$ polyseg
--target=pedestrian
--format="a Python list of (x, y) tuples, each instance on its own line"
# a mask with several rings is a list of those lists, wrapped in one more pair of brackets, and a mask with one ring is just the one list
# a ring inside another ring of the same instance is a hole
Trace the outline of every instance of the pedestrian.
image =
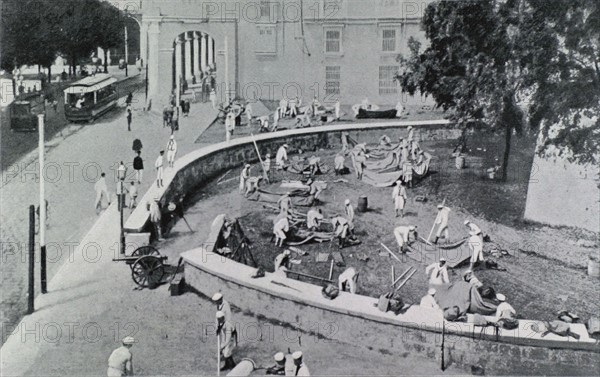
[(157, 186), (158, 188), (163, 187), (163, 176), (164, 150), (161, 150), (155, 162), (155, 168), (157, 172), (156, 180)]
[(338, 288), (340, 292), (347, 291), (351, 293), (351, 294), (355, 294), (357, 289), (357, 281), (359, 275), (353, 267), (348, 267), (338, 278)]
[(442, 257), (439, 259), (439, 263), (434, 263), (427, 266), (425, 271), (427, 276), (429, 277), (429, 284), (435, 285), (448, 284), (449, 280), (446, 263), (446, 259)]
[(232, 111), (228, 111), (225, 119), (226, 137), (226, 141), (229, 142), (234, 132), (235, 126), (235, 116)]
[(96, 198), (94, 207), (98, 215), (100, 209), (102, 208), (102, 198), (105, 197), (110, 207), (111, 202), (110, 197), (107, 186), (104, 172), (102, 172), (100, 179), (96, 182), (94, 187), (96, 194)]
[(118, 180), (125, 179), (127, 174), (127, 169), (123, 162), (124, 161), (120, 161), (117, 171), (117, 178)]
[(134, 171), (135, 169), (137, 183), (140, 184), (143, 177), (143, 173), (144, 167), (143, 160), (141, 157), (141, 152), (139, 149), (137, 152), (137, 156), (134, 157), (133, 161), (133, 165)]
[(347, 236), (349, 232), (349, 228), (347, 219), (341, 216), (336, 216), (331, 221), (334, 228), (335, 235), (338, 239), (339, 243), (339, 248), (342, 249), (345, 245)]
[(128, 191), (129, 191), (130, 198), (129, 207), (131, 209), (135, 208), (137, 205), (137, 201), (138, 191), (134, 181), (131, 181), (130, 187)]
[(445, 240), (448, 240), (449, 236), (448, 225), (448, 219), (451, 209), (441, 204), (437, 206), (438, 212), (434, 225), (436, 223), (437, 227), (436, 237), (433, 243), (436, 244), (441, 236), (443, 235)]
[(167, 145), (167, 156), (168, 166), (172, 168), (173, 166), (174, 168), (174, 162), (177, 151), (177, 143), (175, 139), (174, 135), (171, 135), (169, 141)]
[(358, 153), (354, 159), (355, 163), (356, 175), (358, 180), (362, 180), (366, 159), (367, 158), (363, 150), (359, 150)]
[(399, 226), (395, 228), (393, 232), (396, 239), (401, 253), (406, 253), (407, 249), (410, 242), (411, 235), (416, 241), (417, 235), (416, 231), (417, 227), (412, 225), (410, 226)]
[(251, 166), (250, 164), (246, 164), (240, 174), (240, 179), (239, 190), (240, 194), (243, 194), (245, 189), (246, 189), (246, 183), (247, 181), (250, 177), (250, 170)]
[(253, 113), (252, 108), (250, 103), (248, 103), (245, 108), (246, 118), (247, 116), (247, 121), (248, 125), (251, 125), (253, 117)]
[(132, 356), (130, 349), (136, 341), (133, 337), (129, 336), (122, 339), (122, 346), (114, 350), (111, 354), (108, 360), (108, 365), (107, 376), (111, 377), (124, 376), (133, 376), (134, 374)]
[(406, 190), (404, 186), (400, 180), (398, 180), (393, 190), (392, 196), (394, 204), (395, 212), (395, 217), (398, 217), (398, 212), (400, 212), (402, 219), (404, 216), (404, 209), (407, 198)]
[(472, 271), (476, 263), (484, 261), (483, 252), (483, 239), (481, 230), (478, 225), (471, 223), (468, 219), (463, 223), (470, 229), (468, 243), (471, 252), (470, 267)]
[(217, 308), (217, 311), (220, 311), (224, 313), (225, 317), (225, 321), (232, 323), (233, 323), (232, 318), (230, 303), (223, 298), (223, 294), (219, 292), (217, 292), (212, 296), (212, 300), (215, 304)]
[(344, 157), (342, 153), (338, 153), (335, 158), (334, 160), (335, 168), (335, 175), (341, 175), (344, 170), (345, 157)]
[(310, 376), (310, 373), (308, 368), (304, 362), (303, 361), (303, 353), (300, 351), (296, 351), (298, 352), (294, 352), (292, 356), (294, 361), (295, 368), (295, 376)]
[(217, 109), (217, 102), (216, 91), (213, 89), (211, 89), (209, 97), (212, 104), (213, 109)]
[(280, 107), (276, 109), (273, 115), (273, 127), (272, 131), (276, 131), (278, 127), (278, 123), (281, 116), (281, 109)]
[(291, 192), (286, 192), (286, 194), (281, 197), (278, 201), (278, 204), (281, 212), (285, 212), (288, 213), (291, 211), (292, 207)]
[(125, 187), (125, 183), (124, 179), (119, 179), (117, 183), (117, 187), (116, 192), (118, 203), (118, 211), (122, 211), (125, 205), (125, 200), (126, 194), (128, 191)]
[(174, 108), (172, 117), (171, 122), (171, 134), (175, 133), (174, 132), (179, 130), (179, 108), (177, 107), (178, 108)]
[(128, 131), (131, 131), (132, 116), (132, 112), (129, 106), (128, 105), (127, 112), (127, 117)]
[(221, 363), (220, 368), (221, 371), (234, 368), (236, 364), (233, 358), (233, 352), (235, 348), (235, 329), (232, 323), (225, 320), (225, 314), (221, 311), (216, 312), (217, 324), (217, 334), (220, 345)]
[(159, 198), (160, 197), (156, 196), (150, 206), (150, 219), (155, 231), (156, 236), (159, 241), (163, 239), (162, 237), (161, 220), (162, 216), (159, 203)]
[(321, 223), (324, 219), (324, 214), (323, 216), (322, 211), (320, 208), (318, 209), (313, 208), (307, 212), (307, 228), (311, 231), (318, 231), (320, 228)]
[[(403, 157), (403, 169), (402, 176), (405, 183), (409, 188), (412, 188), (413, 184), (412, 182), (413, 178), (413, 168), (412, 163), (408, 160), (407, 156), (405, 160)], [(403, 151), (407, 150), (408, 149), (404, 148)]]
[(129, 92), (126, 98), (126, 105), (129, 107), (132, 103), (133, 96), (131, 92)]
[(341, 106), (339, 98), (335, 103), (335, 120), (338, 121), (340, 120), (341, 114)]

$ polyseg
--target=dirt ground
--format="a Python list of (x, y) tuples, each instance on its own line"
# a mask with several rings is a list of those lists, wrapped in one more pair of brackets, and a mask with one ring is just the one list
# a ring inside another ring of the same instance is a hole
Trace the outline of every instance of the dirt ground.
[[(494, 165), (502, 150), (501, 138), (491, 135), (472, 135), (469, 139), (470, 156), (481, 162), (461, 171), (454, 168), (454, 160), (449, 158), (454, 143), (445, 141), (422, 143), (422, 147), (433, 155), (431, 174), (407, 192), (409, 197), (404, 218), (395, 218), (391, 198), (391, 188), (376, 188), (357, 181), (353, 174), (343, 176), (349, 183), (331, 183), (338, 178), (331, 173), (316, 178), (328, 182), (328, 188), (322, 193), (320, 207), (327, 218), (344, 212), (343, 202), (348, 197), (356, 208), (359, 195), (367, 195), (370, 209), (364, 213), (356, 212), (356, 234), (362, 244), (341, 249), (346, 266), (334, 266), (333, 281), (346, 267), (353, 266), (360, 272), (359, 293), (375, 297), (388, 290), (391, 282), (391, 265), (395, 266), (396, 276), (413, 265), (418, 271), (399, 293), (406, 303), (417, 303), (427, 290), (426, 263), (405, 257), (399, 263), (388, 255), (380, 255), (382, 242), (398, 254), (398, 248), (392, 232), (395, 226), (403, 224), (417, 225), (426, 238), (436, 215), (436, 205), (444, 199), (452, 211), (450, 217), (450, 240), (457, 240), (467, 235), (463, 222), (467, 217), (477, 223), (494, 243), (486, 243), (484, 250), (488, 251), (493, 247), (507, 250), (510, 254), (497, 259), (486, 252), (486, 259), (493, 259), (507, 271), (487, 270), (483, 267), (476, 268), (476, 275), (485, 284), (506, 295), (509, 301), (516, 309), (520, 318), (537, 319), (553, 319), (557, 310), (566, 309), (579, 315), (585, 320), (599, 311), (597, 293), (600, 288), (600, 281), (586, 276), (587, 256), (593, 249), (574, 244), (580, 239), (597, 242), (597, 235), (577, 229), (548, 227), (523, 223), (522, 219), (531, 163), (532, 140), (523, 139), (514, 143), (508, 182), (504, 183), (482, 178), (483, 169)], [(273, 219), (277, 213), (263, 206), (264, 203), (250, 201), (237, 194), (238, 179), (226, 180), (218, 186), (214, 181), (198, 192), (192, 202), (196, 202), (186, 211), (186, 217), (190, 223), (207, 220), (207, 209), (238, 218), (246, 234), (250, 238), (255, 259), (268, 271), (273, 271), (273, 259), (281, 250), (270, 243)], [(307, 256), (292, 256), (302, 262), (292, 266), (293, 270), (323, 277), (329, 274), (330, 262), (317, 263), (315, 259), (318, 252), (338, 251), (337, 243), (310, 243), (298, 247), (307, 252)], [(170, 241), (190, 248), (205, 241), (185, 232), (185, 225), (177, 224), (171, 237), (181, 228), (184, 240)], [(336, 151), (327, 150), (317, 153), (323, 161), (332, 167)], [(451, 280), (460, 279), (467, 266), (449, 270)], [(416, 195), (427, 195), (428, 201), (424, 203), (414, 201)], [(281, 190), (277, 182), (264, 188), (272, 191)], [(277, 179), (301, 179), (290, 174)], [(238, 177), (240, 172), (235, 170), (227, 178)], [(253, 175), (259, 174), (259, 167), (252, 167)], [(368, 256), (368, 261), (359, 260), (357, 256)], [(311, 157), (312, 153), (301, 156)]]

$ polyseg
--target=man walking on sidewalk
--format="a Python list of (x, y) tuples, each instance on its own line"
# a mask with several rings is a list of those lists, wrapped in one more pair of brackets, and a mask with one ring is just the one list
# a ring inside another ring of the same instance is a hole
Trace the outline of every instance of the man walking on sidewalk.
[(127, 110), (127, 117), (128, 131), (131, 131), (132, 115), (131, 107), (132, 106), (128, 105)]
[(143, 160), (141, 157), (141, 151), (137, 150), (137, 155), (138, 156), (134, 157), (133, 164), (134, 171), (135, 169), (137, 183), (140, 184), (143, 177), (143, 171), (144, 169)]
[(177, 150), (177, 144), (175, 140), (174, 135), (171, 135), (169, 141), (167, 145), (167, 159), (169, 167), (174, 167), (174, 163), (175, 157)]
[(107, 186), (104, 172), (102, 172), (99, 180), (95, 184), (94, 188), (96, 192), (95, 208), (97, 215), (99, 212), (99, 208), (102, 209), (102, 197), (105, 196), (107, 200), (109, 207), (111, 203), (110, 196)]
[(155, 162), (155, 167), (157, 171), (157, 175), (156, 179), (157, 187), (163, 187), (163, 166), (164, 160), (163, 156), (165, 152), (161, 150), (159, 155)]

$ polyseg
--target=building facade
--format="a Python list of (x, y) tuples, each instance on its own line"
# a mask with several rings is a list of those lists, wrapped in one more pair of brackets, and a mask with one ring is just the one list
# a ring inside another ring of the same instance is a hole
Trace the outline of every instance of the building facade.
[(428, 1), (393, 0), (253, 0), (243, 1), (227, 0), (213, 1), (191, 0), (146, 0), (140, 5), (141, 21), (141, 54), (148, 66), (148, 84), (149, 98), (160, 105), (166, 103), (170, 95), (184, 79), (188, 84), (196, 80), (208, 65), (216, 72), (217, 94), (222, 101), (228, 96), (239, 96), (251, 101), (260, 99), (271, 100), (300, 97), (306, 102), (316, 96), (321, 102), (331, 103), (338, 99), (345, 104), (359, 103), (366, 97), (371, 103), (394, 106), (399, 100), (405, 103), (421, 102), (421, 98), (410, 98), (401, 95), (398, 85), (393, 79), (398, 70), (397, 56), (408, 52), (407, 42), (411, 36), (425, 43), (424, 33), (420, 30), (420, 21)]

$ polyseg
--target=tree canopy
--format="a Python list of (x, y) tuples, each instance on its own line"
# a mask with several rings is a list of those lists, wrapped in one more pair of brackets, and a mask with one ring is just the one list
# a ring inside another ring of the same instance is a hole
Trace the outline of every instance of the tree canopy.
[(69, 57), (74, 65), (78, 59), (89, 57), (99, 47), (106, 49), (120, 46), (123, 42), (122, 32), (124, 23), (124, 14), (118, 9), (108, 3), (97, 0), (63, 0), (59, 1), (43, 0), (4, 0), (2, 7), (2, 41), (0, 63), (2, 68), (10, 70), (21, 65), (41, 65), (48, 68), (58, 55)]
[[(398, 77), (402, 90), (411, 94), (418, 92), (431, 96), (445, 110), (452, 109), (451, 118), (463, 126), (484, 127), (505, 132), (506, 142), (502, 173), (505, 179), (512, 131), (520, 132), (526, 126), (535, 128), (540, 127), (545, 138), (543, 152), (551, 145), (568, 152), (570, 158), (579, 162), (593, 162), (598, 150), (600, 87), (600, 73), (598, 69), (600, 20), (598, 2), (593, 0), (575, 0), (567, 2), (559, 0), (494, 0), (460, 1), (440, 1), (428, 4), (422, 20), (422, 26), (429, 45), (422, 50), (419, 42), (411, 38), (409, 42), (409, 55), (399, 57), (402, 69)], [(557, 132), (550, 132), (551, 128), (560, 122), (561, 126)], [(582, 124), (582, 118), (593, 120)]]

